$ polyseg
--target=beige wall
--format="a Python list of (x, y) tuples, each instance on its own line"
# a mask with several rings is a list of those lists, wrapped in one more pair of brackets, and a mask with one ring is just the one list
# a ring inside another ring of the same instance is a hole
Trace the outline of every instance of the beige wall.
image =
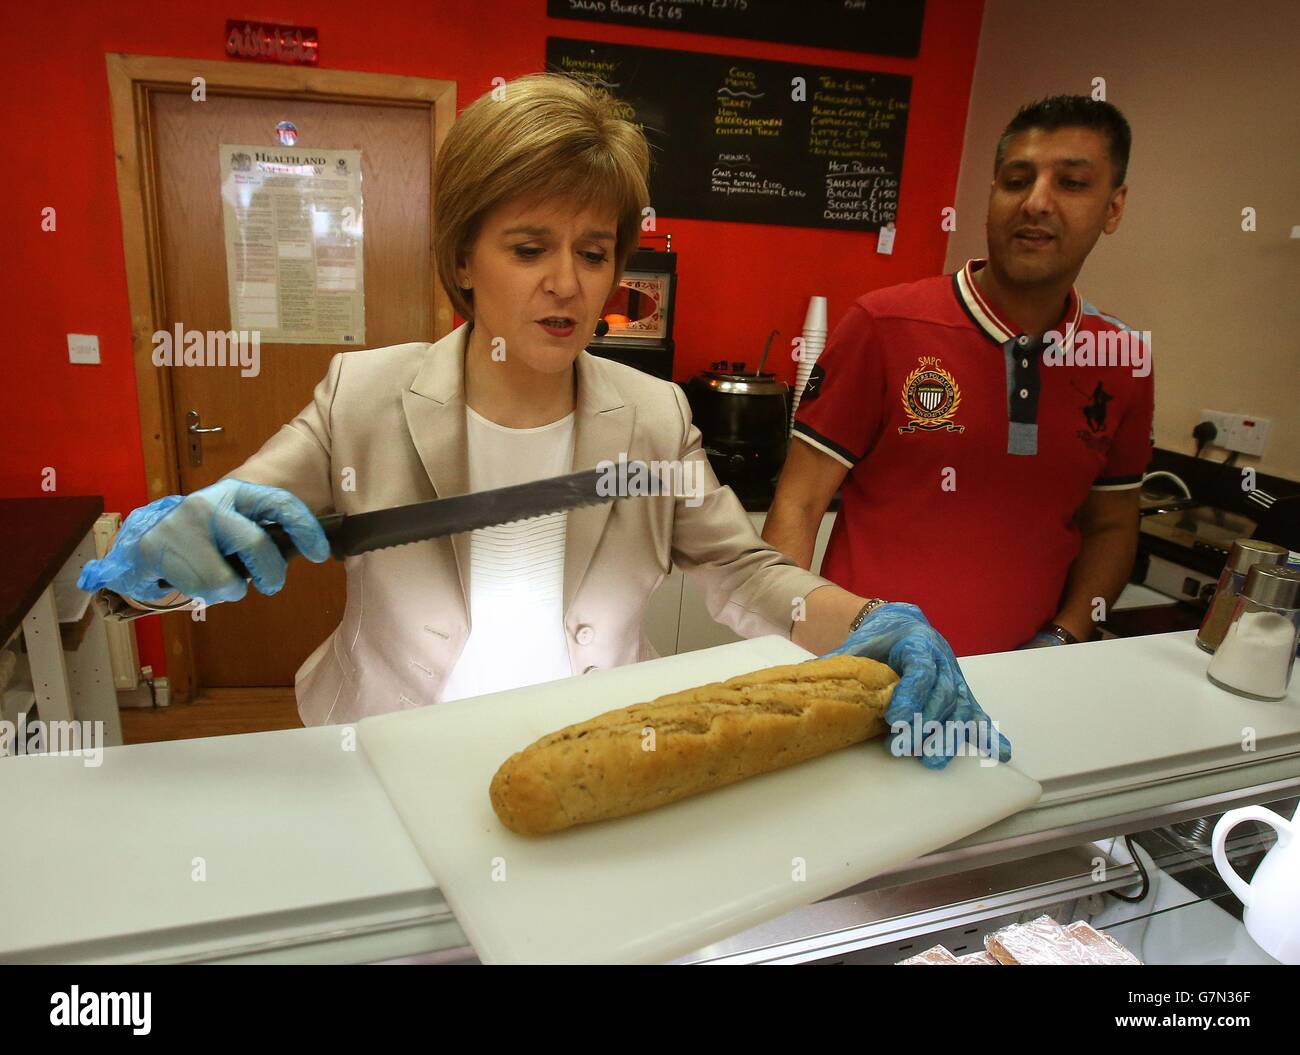
[[(1126, 216), (1115, 234), (1101, 238), (1081, 273), (1078, 288), (1084, 297), (1137, 330), (1151, 330), (1156, 379), (1156, 445), (1192, 454), (1191, 432), (1202, 408), (1244, 413), (1272, 419), (1263, 458), (1240, 457), (1239, 464), (1300, 481), (1300, 240), (1289, 236), (1300, 219), (1300, 4), (1293, 0), (1247, 0), (1227, 4), (1202, 0), (1090, 0), (1083, 2), (987, 0), (957, 191), (957, 231), (950, 236), (947, 269), (985, 252), (984, 216), (998, 133), (1023, 103), (1054, 93), (1090, 94), (1093, 77), (1105, 77), (1107, 98), (1124, 112), (1134, 130)], [(1242, 208), (1256, 209), (1257, 232), (1241, 232)]]

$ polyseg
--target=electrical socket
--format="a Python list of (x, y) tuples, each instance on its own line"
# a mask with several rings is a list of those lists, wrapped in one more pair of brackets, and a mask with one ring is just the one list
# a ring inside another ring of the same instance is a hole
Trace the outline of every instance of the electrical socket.
[(1256, 456), (1263, 455), (1271, 420), (1247, 415), (1202, 409), (1200, 420), (1212, 422), (1218, 431), (1212, 444), (1225, 450)]

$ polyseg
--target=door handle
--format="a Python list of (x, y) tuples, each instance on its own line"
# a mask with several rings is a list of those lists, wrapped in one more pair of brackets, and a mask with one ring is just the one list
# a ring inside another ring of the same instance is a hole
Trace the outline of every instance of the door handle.
[(200, 416), (198, 412), (194, 410), (190, 410), (187, 414), (187, 432), (194, 434), (201, 434), (222, 433), (224, 430), (222, 426), (206, 427), (200, 427)]
[(189, 410), (186, 415), (188, 439), (189, 459), (191, 467), (201, 466), (203, 454), (202, 443), (202, 436), (208, 434), (219, 434), (224, 432), (224, 428), (220, 426), (202, 427), (198, 410)]

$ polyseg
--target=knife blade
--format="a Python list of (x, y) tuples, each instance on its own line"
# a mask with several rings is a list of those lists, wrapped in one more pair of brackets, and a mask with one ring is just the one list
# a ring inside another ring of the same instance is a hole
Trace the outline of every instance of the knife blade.
[[(598, 483), (605, 471), (595, 468), (561, 476), (495, 489), (355, 514), (331, 514), (318, 518), (336, 560), (380, 549), (419, 542), (502, 524), (511, 523), (589, 505), (611, 502), (623, 495), (598, 493)], [(278, 523), (260, 523), (287, 561), (299, 553), (287, 532)], [(225, 558), (235, 572), (246, 579), (251, 577), (237, 554), (225, 554)], [(158, 580), (160, 589), (174, 589), (166, 580)]]

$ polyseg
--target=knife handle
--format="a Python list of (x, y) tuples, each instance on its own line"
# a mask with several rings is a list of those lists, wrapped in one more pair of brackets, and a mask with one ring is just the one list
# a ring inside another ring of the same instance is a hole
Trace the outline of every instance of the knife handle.
[[(279, 523), (269, 522), (258, 525), (271, 539), (287, 562), (300, 554), (291, 537)], [(340, 530), (345, 514), (335, 513), (317, 518), (330, 544), (331, 555), (340, 560), (343, 555), (339, 550)], [(246, 580), (251, 580), (252, 576), (237, 553), (223, 555), (227, 563), (236, 574)], [(165, 590), (173, 590), (174, 586), (162, 579), (158, 579), (158, 587)]]
[[(287, 562), (300, 554), (287, 531), (279, 523), (258, 524), (269, 536)], [(336, 513), (317, 518), (330, 544), (331, 554), (337, 558), (341, 556), (337, 550), (338, 532), (345, 515)], [(252, 578), (238, 554), (226, 554), (225, 559), (235, 573), (247, 580)]]

